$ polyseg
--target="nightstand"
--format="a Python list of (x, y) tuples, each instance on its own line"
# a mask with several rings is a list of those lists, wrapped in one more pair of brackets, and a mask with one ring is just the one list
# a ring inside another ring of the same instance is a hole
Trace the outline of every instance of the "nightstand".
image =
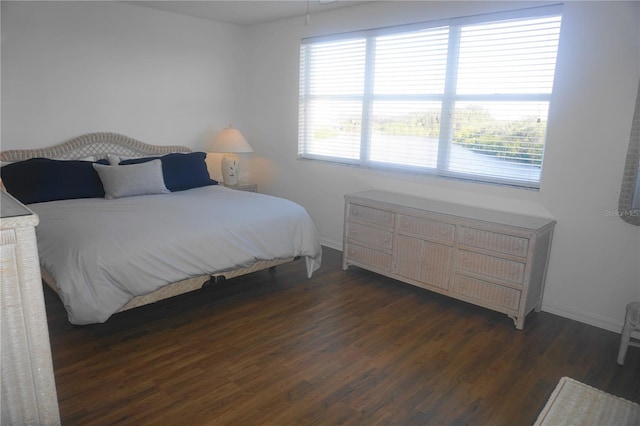
[(219, 183), (219, 184), (228, 188), (236, 190), (251, 192), (258, 192), (257, 188), (257, 184), (251, 183), (239, 183), (236, 185), (225, 185), (224, 183), (220, 182)]

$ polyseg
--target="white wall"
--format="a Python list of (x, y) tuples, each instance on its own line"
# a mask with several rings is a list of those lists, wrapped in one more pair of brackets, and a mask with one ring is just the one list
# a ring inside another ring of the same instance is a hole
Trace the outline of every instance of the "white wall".
[(375, 188), (541, 216), (551, 216), (558, 220), (548, 275), (543, 310), (620, 332), (627, 301), (640, 300), (640, 229), (605, 213), (616, 209), (640, 73), (640, 2), (569, 2), (565, 5), (554, 97), (548, 131), (548, 143), (540, 192), (456, 181), (434, 177), (374, 171), (297, 159), (297, 137), (299, 42), (301, 37), (366, 28), (524, 7), (525, 3), (489, 2), (379, 2), (312, 15), (310, 25), (305, 26), (303, 17), (252, 27), (254, 73), (250, 76), (251, 122), (248, 133), (257, 152), (252, 163), (252, 172), (264, 191), (295, 200), (305, 206), (311, 214), (326, 245), (341, 249), (344, 193)]
[(246, 30), (239, 26), (193, 18), (121, 2), (10, 2), (2, 1), (2, 149), (46, 147), (88, 132), (107, 131), (122, 133), (145, 142), (162, 145), (180, 144), (199, 150), (207, 149), (207, 137), (233, 122), (239, 129), (245, 125), (246, 114), (242, 111), (246, 84)]

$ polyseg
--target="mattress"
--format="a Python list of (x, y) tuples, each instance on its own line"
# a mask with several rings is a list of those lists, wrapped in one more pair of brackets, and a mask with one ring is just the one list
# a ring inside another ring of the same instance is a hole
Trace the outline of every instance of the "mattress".
[(170, 193), (110, 199), (99, 198), (64, 200), (30, 204), (30, 208), (40, 217), (40, 223), (36, 230), (41, 267), (56, 281), (59, 295), (68, 313), (69, 321), (74, 324), (86, 324), (104, 322), (134, 297), (152, 292), (168, 284), (185, 279), (249, 266), (257, 261), (299, 256), (305, 258), (309, 278), (321, 263), (321, 249), (314, 224), (305, 209), (292, 201), (263, 194), (234, 190), (215, 185)]

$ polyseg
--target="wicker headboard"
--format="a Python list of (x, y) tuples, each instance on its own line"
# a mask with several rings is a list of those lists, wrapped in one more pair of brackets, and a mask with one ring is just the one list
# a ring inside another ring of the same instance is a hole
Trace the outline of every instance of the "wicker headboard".
[(105, 132), (98, 132), (82, 135), (66, 142), (47, 148), (40, 149), (10, 150), (0, 152), (0, 162), (15, 162), (37, 157), (47, 158), (74, 159), (92, 156), (97, 159), (106, 158), (108, 153), (124, 156), (159, 155), (177, 152), (192, 152), (189, 148), (182, 146), (159, 146), (147, 144), (121, 134)]

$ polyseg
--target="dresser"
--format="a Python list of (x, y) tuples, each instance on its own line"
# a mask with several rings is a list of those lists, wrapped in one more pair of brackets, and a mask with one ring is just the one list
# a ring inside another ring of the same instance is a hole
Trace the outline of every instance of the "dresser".
[(55, 425), (60, 423), (57, 395), (53, 370), (50, 344), (35, 233), (35, 227), (38, 223), (38, 216), (29, 210), (5, 192), (0, 190), (0, 249), (0, 300), (1, 332), (0, 350), (1, 362), (1, 425)]
[(420, 198), (397, 193), (373, 190), (346, 195), (343, 246), (343, 270), (353, 265), (397, 279), (401, 281), (506, 314), (513, 319), (517, 329), (523, 329), (526, 315), (533, 310), (540, 311), (555, 220), (502, 212)]

